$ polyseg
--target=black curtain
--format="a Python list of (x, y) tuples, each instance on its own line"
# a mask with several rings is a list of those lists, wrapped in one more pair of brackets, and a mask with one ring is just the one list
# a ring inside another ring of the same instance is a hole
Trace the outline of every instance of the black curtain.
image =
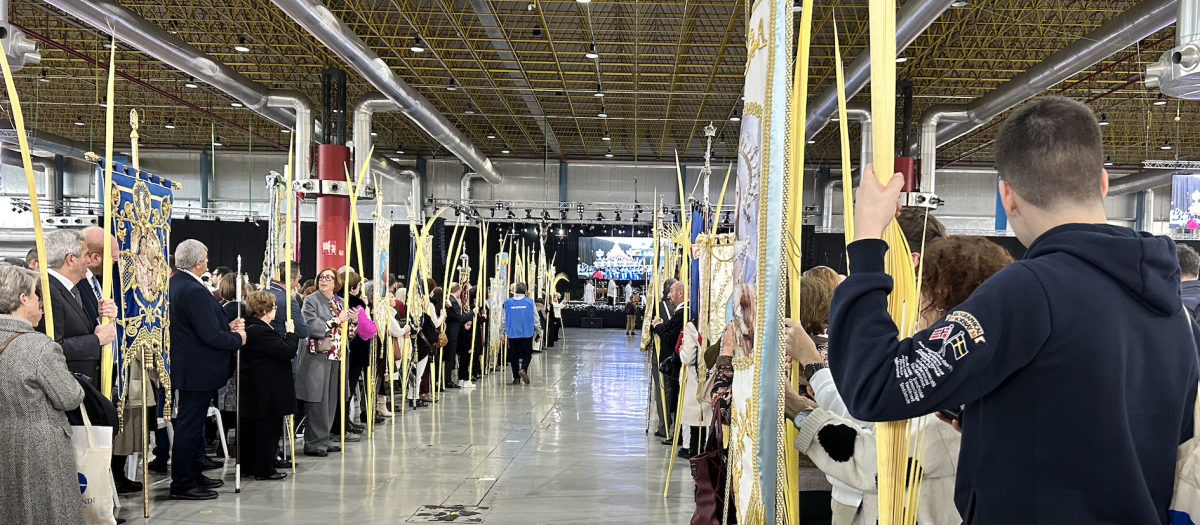
[(192, 239), (202, 242), (208, 248), (209, 266), (210, 270), (223, 265), (236, 270), (238, 254), (242, 256), (243, 271), (249, 274), (253, 281), (262, 272), (268, 235), (266, 222), (192, 220), (188, 219), (171, 219), (171, 253), (173, 254), (177, 245), (185, 240)]

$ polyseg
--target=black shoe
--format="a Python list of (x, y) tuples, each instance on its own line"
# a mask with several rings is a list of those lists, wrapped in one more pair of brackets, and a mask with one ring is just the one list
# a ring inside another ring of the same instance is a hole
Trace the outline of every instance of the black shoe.
[(377, 414), (376, 415), (374, 421), (376, 425), (384, 423), (387, 419), (381, 415)]
[(275, 468), (282, 469), (287, 469), (292, 468), (293, 465), (292, 460), (280, 458), (275, 461)]
[(215, 499), (219, 496), (217, 492), (205, 489), (199, 487), (195, 487), (185, 492), (180, 493), (172, 492), (169, 494), (168, 499), (177, 500), (208, 500)]
[(678, 457), (685, 459), (690, 459), (696, 455), (691, 449), (687, 448), (680, 448), (677, 453)]
[(277, 472), (276, 473), (265, 477), (255, 476), (256, 480), (264, 481), (268, 481), (281, 480), (287, 477), (287, 473)]
[(154, 460), (149, 463), (149, 470), (154, 473), (165, 474), (169, 472), (169, 464), (165, 461)]
[(115, 484), (116, 490), (118, 494), (128, 494), (142, 492), (143, 490), (143, 483), (127, 479), (116, 479)]
[(197, 484), (202, 488), (211, 489), (221, 487), (226, 483), (220, 479), (209, 478), (202, 475), (198, 477)]
[(660, 431), (656, 430), (653, 435), (656, 437), (661, 438), (667, 438), (666, 434)]
[(428, 406), (428, 403), (424, 401), (420, 400), (414, 400), (410, 402), (410, 407), (414, 409)]
[(357, 434), (361, 434), (365, 431), (366, 427), (363, 425), (356, 424), (352, 422), (348, 422), (348, 428), (349, 432)]
[(327, 457), (329, 453), (325, 450), (316, 449), (310, 451), (308, 450), (304, 451), (304, 455), (308, 456), (317, 457)]
[(458, 389), (463, 388), (456, 383), (447, 383), (446, 388), (454, 389)]
[(481, 378), (481, 376), (479, 375), (476, 375), (472, 376), (471, 380), (475, 382), (479, 381)]
[(660, 441), (661, 445), (665, 445), (669, 446), (674, 444), (673, 443), (672, 439), (667, 438)]
[(224, 467), (224, 463), (221, 461), (217, 461), (206, 456), (204, 459), (193, 463), (193, 470), (202, 471), (218, 469)]
[(327, 446), (327, 451), (330, 453), (337, 453), (342, 451), (342, 446), (338, 445), (331, 444)]

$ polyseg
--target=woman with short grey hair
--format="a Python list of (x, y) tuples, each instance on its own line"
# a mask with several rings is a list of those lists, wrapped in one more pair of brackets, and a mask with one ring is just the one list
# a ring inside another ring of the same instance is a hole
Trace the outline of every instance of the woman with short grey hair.
[(0, 265), (0, 450), (5, 451), (0, 456), (0, 509), (5, 509), (5, 523), (28, 524), (83, 524), (82, 503), (70, 427), (65, 412), (78, 408), (84, 397), (83, 389), (69, 371), (60, 345), (34, 329), (42, 317), (42, 307), (37, 291), (38, 273), (11, 265)]

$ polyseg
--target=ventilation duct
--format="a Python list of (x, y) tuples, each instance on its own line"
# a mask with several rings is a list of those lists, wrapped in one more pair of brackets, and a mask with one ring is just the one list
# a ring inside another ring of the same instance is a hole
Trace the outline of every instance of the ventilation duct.
[(118, 39), (205, 83), (209, 84), (241, 102), (244, 106), (272, 121), (295, 130), (297, 143), (304, 146), (296, 148), (296, 179), (308, 178), (311, 165), (310, 148), (316, 126), (313, 116), (311, 99), (296, 91), (271, 90), (239, 73), (227, 65), (203, 53), (176, 36), (110, 0), (46, 0), (52, 5), (98, 29), (113, 35)]
[[(922, 154), (922, 172), (936, 168), (936, 147), (943, 145), (977, 128), (1007, 110), (1041, 93), (1102, 60), (1166, 27), (1175, 21), (1179, 0), (1144, 0), (1114, 17), (1086, 36), (1081, 38), (1025, 71), (1015, 76), (987, 94), (965, 105), (944, 105), (927, 110), (922, 116), (922, 139), (919, 147)], [(929, 144), (924, 128), (927, 123), (942, 121), (952, 117), (955, 121), (947, 125), (937, 126), (933, 145)], [(916, 153), (918, 146), (914, 145), (909, 154)]]
[(277, 6), (345, 61), (389, 99), (395, 102), (406, 116), (489, 183), (496, 184), (502, 180), (502, 174), (492, 162), (459, 130), (423, 96), (418, 93), (405, 82), (344, 23), (318, 0), (272, 0)]
[(1177, 14), (1176, 33), (1176, 47), (1165, 52), (1155, 64), (1147, 67), (1145, 82), (1146, 86), (1152, 88), (1158, 87), (1162, 93), (1172, 97), (1190, 99), (1200, 98), (1200, 4), (1192, 0), (1179, 2)]
[[(896, 52), (900, 53), (931, 25), (956, 0), (913, 0), (906, 3), (896, 14)], [(805, 139), (811, 139), (826, 125), (837, 111), (837, 90), (831, 87), (817, 97), (816, 101), (808, 106), (805, 127)], [(864, 87), (870, 79), (870, 49), (868, 45), (845, 70), (844, 79), (846, 98), (852, 97)]]

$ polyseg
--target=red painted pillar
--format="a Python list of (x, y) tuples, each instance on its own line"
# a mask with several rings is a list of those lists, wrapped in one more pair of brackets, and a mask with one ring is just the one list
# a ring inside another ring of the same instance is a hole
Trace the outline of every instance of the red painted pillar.
[[(317, 197), (316, 209), (317, 231), (317, 272), (326, 267), (339, 268), (345, 265), (346, 250), (346, 239), (350, 218), (350, 201), (348, 196), (332, 195), (321, 195)], [(345, 182), (347, 170), (350, 165), (350, 149), (340, 145), (318, 145), (318, 179)]]

